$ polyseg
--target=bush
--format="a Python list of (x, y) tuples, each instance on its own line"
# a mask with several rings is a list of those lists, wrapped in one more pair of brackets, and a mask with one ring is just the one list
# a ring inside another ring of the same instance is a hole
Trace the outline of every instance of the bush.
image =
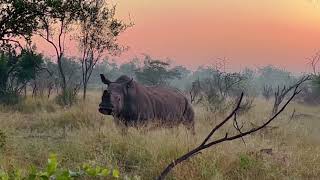
[(303, 90), (302, 88), (302, 92), (297, 96), (297, 100), (304, 103), (312, 105), (315, 105), (320, 103), (320, 83), (317, 82), (320, 81), (316, 78), (310, 82), (305, 84)]
[(77, 87), (73, 88), (67, 88), (66, 91), (60, 93), (56, 98), (56, 100), (55, 98), (57, 104), (63, 106), (71, 106), (75, 104), (78, 100), (77, 96), (79, 88)]
[(229, 105), (230, 107), (230, 102), (228, 102), (227, 98), (219, 95), (218, 93), (213, 93), (215, 92), (208, 94), (203, 102), (203, 104), (206, 108), (208, 112), (209, 111), (215, 113), (221, 113), (221, 114), (225, 113), (228, 109)]
[(9, 91), (2, 91), (4, 92), (0, 92), (0, 104), (9, 105), (14, 105), (19, 103), (19, 101), (20, 103), (22, 99), (21, 97), (18, 93)]
[(21, 170), (15, 170), (12, 172), (7, 172), (0, 169), (0, 179), (2, 180), (15, 179), (27, 179), (32, 180), (41, 179), (43, 180), (50, 179), (71, 180), (78, 177), (84, 177), (97, 178), (101, 177), (108, 178), (106, 177), (113, 178), (118, 178), (120, 177), (120, 173), (117, 169), (113, 169), (105, 168), (98, 166), (93, 166), (89, 164), (85, 164), (80, 168), (76, 171), (67, 170), (67, 169), (58, 168), (58, 162), (57, 157), (55, 154), (51, 154), (48, 160), (47, 166), (46, 167), (43, 171), (41, 170), (37, 170), (37, 168), (33, 167), (31, 167), (30, 171), (24, 176), (22, 175)]
[(256, 160), (249, 156), (245, 154), (240, 154), (239, 157), (239, 165), (240, 169), (247, 170), (255, 166), (256, 164)]
[(0, 59), (0, 102), (4, 104), (10, 105), (19, 103), (21, 92), (31, 80), (35, 79), (36, 76), (43, 62), (43, 59), (41, 54), (34, 53), (32, 50), (22, 50), (18, 56), (15, 52), (1, 52)]

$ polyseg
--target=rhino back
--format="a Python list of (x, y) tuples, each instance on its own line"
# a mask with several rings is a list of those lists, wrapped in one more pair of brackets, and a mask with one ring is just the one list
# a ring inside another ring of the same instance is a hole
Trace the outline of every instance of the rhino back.
[(137, 84), (136, 87), (137, 94), (136, 97), (132, 97), (127, 105), (126, 110), (126, 114), (127, 120), (136, 121), (145, 121), (149, 119), (157, 119), (175, 121), (179, 121), (182, 119), (184, 111), (186, 107), (186, 103), (188, 103), (185, 97), (179, 92), (175, 90), (169, 88), (159, 87), (148, 87), (141, 85)]
[(158, 87), (148, 87), (147, 90), (150, 100), (151, 103), (155, 113), (155, 118), (174, 120), (178, 120), (182, 118), (185, 107), (187, 102), (186, 103), (186, 98), (179, 92), (175, 90), (170, 88)]

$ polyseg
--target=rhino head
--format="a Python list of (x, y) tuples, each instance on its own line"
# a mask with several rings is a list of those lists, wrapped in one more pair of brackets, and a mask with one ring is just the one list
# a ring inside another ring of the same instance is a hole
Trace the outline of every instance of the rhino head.
[(126, 76), (122, 76), (118, 78), (115, 82), (113, 82), (109, 80), (102, 74), (100, 74), (101, 80), (103, 83), (107, 85), (107, 87), (104, 91), (101, 99), (101, 103), (99, 105), (99, 112), (106, 115), (118, 115), (123, 111), (125, 102), (130, 96), (134, 95), (134, 86), (133, 79)]

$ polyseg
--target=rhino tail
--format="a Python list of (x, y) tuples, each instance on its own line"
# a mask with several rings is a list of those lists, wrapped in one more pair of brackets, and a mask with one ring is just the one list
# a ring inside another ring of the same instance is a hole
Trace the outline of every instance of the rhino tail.
[(189, 102), (187, 98), (185, 98), (186, 100), (185, 108), (183, 114), (183, 123), (186, 128), (194, 135), (195, 133), (195, 123), (194, 118), (195, 114), (191, 104)]

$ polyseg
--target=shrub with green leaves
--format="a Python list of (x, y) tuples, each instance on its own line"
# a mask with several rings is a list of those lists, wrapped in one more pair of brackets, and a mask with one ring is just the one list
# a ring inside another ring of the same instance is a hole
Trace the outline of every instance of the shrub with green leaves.
[(28, 82), (35, 78), (43, 62), (43, 58), (41, 54), (34, 53), (33, 50), (26, 49), (28, 50), (23, 49), (21, 53), (17, 55), (15, 52), (0, 52), (0, 103), (7, 104), (15, 104), (19, 102), (19, 96), (21, 92), (26, 86)]
[(256, 161), (251, 157), (245, 154), (241, 154), (239, 157), (239, 165), (241, 169), (246, 170), (252, 167), (256, 164)]
[(14, 171), (13, 173), (4, 171), (0, 169), (0, 180), (12, 180), (10, 179), (18, 180), (22, 179), (35, 180), (53, 180), (51, 179), (60, 180), (70, 180), (81, 177), (89, 177), (90, 179), (95, 178), (111, 178), (115, 179), (120, 178), (120, 174), (119, 170), (97, 166), (93, 166), (89, 164), (85, 164), (77, 170), (75, 171), (70, 170), (57, 167), (59, 166), (57, 158), (58, 157), (54, 154), (50, 154), (46, 168), (43, 170), (38, 170), (36, 167), (32, 166), (29, 171), (26, 175), (22, 175), (22, 173), (20, 169)]

